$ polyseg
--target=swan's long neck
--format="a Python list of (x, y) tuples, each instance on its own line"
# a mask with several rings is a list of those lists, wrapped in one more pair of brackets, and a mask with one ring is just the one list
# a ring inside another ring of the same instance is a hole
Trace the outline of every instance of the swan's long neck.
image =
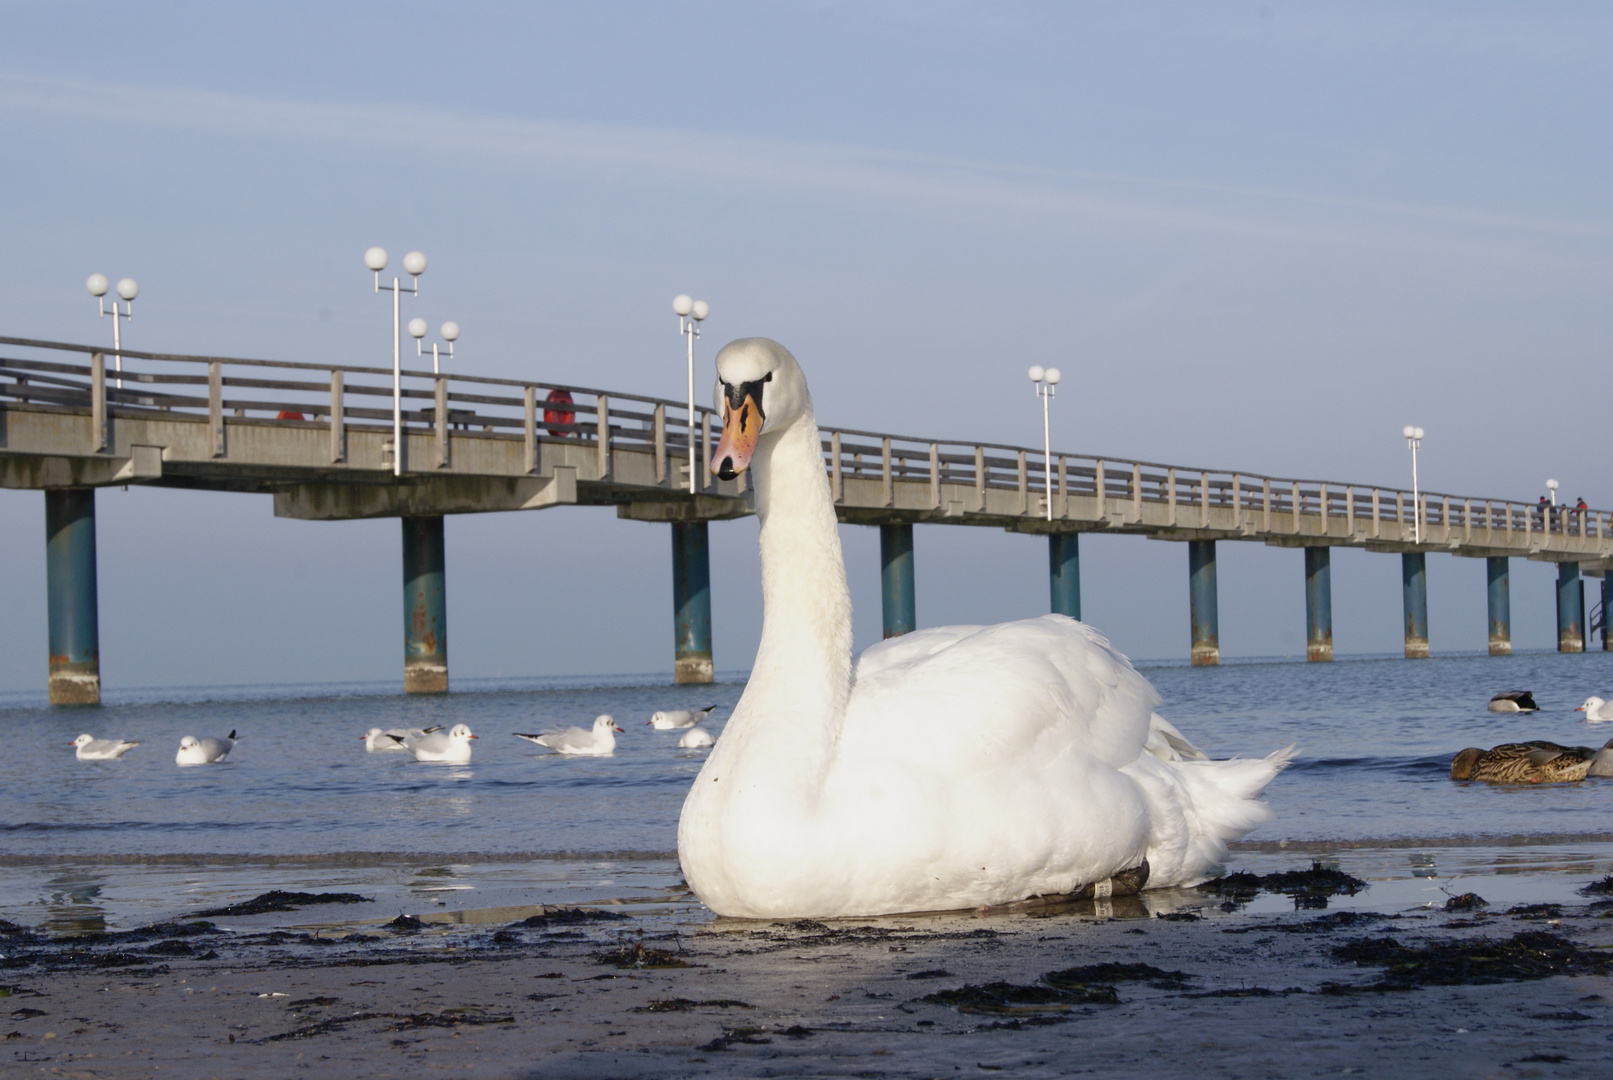
[(752, 763), (774, 777), (787, 776), (794, 791), (777, 790), (779, 797), (815, 800), (835, 753), (850, 690), (851, 608), (835, 514), (814, 417), (809, 409), (785, 430), (761, 437), (750, 468), (756, 487), (764, 609), (763, 629), (750, 681), (719, 746), (737, 753), (732, 765), (742, 773)]

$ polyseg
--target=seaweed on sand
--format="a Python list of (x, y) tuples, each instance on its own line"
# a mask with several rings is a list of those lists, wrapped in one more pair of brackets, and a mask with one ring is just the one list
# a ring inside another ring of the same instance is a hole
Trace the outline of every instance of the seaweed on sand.
[(1010, 1015), (1068, 1011), (1076, 1005), (1089, 1004), (1119, 1004), (1119, 998), (1115, 986), (1097, 984), (1073, 985), (1068, 989), (1045, 985), (1019, 985), (999, 980), (979, 985), (967, 984), (957, 989), (940, 991), (924, 996), (920, 1000), (926, 1003), (956, 1008), (961, 1013)]
[(1042, 976), (1043, 983), (1061, 990), (1081, 990), (1093, 986), (1107, 986), (1116, 982), (1133, 981), (1147, 982), (1156, 989), (1181, 989), (1196, 976), (1180, 971), (1167, 971), (1142, 963), (1102, 963), (1069, 968), (1047, 973)]
[(641, 1013), (684, 1012), (692, 1009), (708, 1007), (754, 1009), (754, 1005), (735, 999), (713, 999), (699, 1001), (681, 998), (660, 999), (643, 1006), (635, 1007), (631, 1011)]
[(1412, 946), (1389, 938), (1361, 938), (1332, 949), (1334, 959), (1385, 969), (1376, 981), (1357, 987), (1328, 984), (1323, 992), (1386, 991), (1408, 990), (1431, 985), (1473, 985), (1541, 979), (1559, 975), (1608, 974), (1613, 959), (1583, 948), (1566, 939), (1545, 931), (1525, 931), (1505, 940), (1479, 939), (1444, 941)]
[(1581, 895), (1604, 895), (1613, 894), (1613, 874), (1608, 874), (1598, 881), (1589, 884), (1578, 890)]
[(373, 898), (367, 898), (354, 893), (308, 893), (271, 890), (241, 903), (194, 913), (193, 918), (230, 917), (294, 911), (304, 906), (327, 904), (352, 904), (373, 902)]
[(1263, 875), (1241, 872), (1226, 875), (1195, 886), (1198, 890), (1229, 898), (1236, 903), (1247, 903), (1262, 891), (1285, 894), (1294, 899), (1296, 909), (1326, 907), (1328, 898), (1339, 894), (1352, 896), (1369, 887), (1367, 882), (1336, 869), (1325, 867), (1318, 861), (1313, 861), (1311, 868)]
[(686, 968), (696, 966), (685, 961), (669, 951), (648, 947), (640, 940), (622, 944), (615, 949), (597, 954), (598, 963), (624, 969), (653, 969)]
[(547, 908), (542, 914), (535, 915), (510, 925), (509, 929), (546, 929), (552, 926), (569, 926), (598, 921), (630, 920), (630, 915), (599, 908), (564, 907)]

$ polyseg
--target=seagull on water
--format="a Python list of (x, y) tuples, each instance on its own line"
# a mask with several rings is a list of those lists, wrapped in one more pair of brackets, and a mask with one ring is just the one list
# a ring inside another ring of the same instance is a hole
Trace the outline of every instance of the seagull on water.
[(514, 733), (519, 737), (538, 744), (564, 755), (581, 755), (602, 756), (614, 754), (615, 734), (624, 732), (607, 713), (596, 717), (591, 729), (576, 727), (547, 730), (539, 734)]
[(685, 749), (708, 748), (714, 745), (713, 737), (704, 728), (694, 727), (685, 732), (679, 739), (678, 746)]
[(1608, 702), (1598, 696), (1591, 696), (1580, 706), (1573, 711), (1583, 711), (1587, 722), (1592, 723), (1613, 722), (1613, 702)]
[(86, 733), (79, 736), (69, 745), (76, 747), (75, 757), (79, 760), (96, 761), (117, 759), (129, 750), (141, 744), (137, 741), (129, 741), (117, 739), (98, 739)]
[(189, 766), (220, 762), (230, 753), (237, 740), (236, 731), (232, 730), (228, 736), (224, 738), (186, 736), (181, 739), (175, 761), (178, 765)]
[(384, 730), (378, 727), (371, 728), (361, 739), (366, 745), (366, 752), (399, 751), (407, 749), (407, 744), (413, 741), (417, 741), (441, 730), (441, 725), (434, 725), (428, 728), (394, 729)]
[(690, 728), (707, 718), (716, 705), (696, 710), (664, 710), (653, 713), (647, 725), (659, 730), (677, 730)]
[(392, 733), (385, 736), (396, 742), (400, 748), (408, 750), (419, 761), (464, 764), (471, 760), (472, 752), (470, 741), (479, 738), (464, 724), (456, 724), (446, 732), (437, 729), (424, 734), (420, 739), (405, 738)]

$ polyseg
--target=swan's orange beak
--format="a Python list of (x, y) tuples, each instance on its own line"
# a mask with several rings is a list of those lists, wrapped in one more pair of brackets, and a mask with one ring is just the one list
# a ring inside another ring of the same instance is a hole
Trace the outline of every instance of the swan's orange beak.
[(711, 469), (720, 479), (731, 480), (748, 467), (764, 423), (765, 417), (760, 402), (762, 383), (743, 383), (736, 388), (729, 388), (724, 398), (724, 413), (721, 438), (712, 459)]

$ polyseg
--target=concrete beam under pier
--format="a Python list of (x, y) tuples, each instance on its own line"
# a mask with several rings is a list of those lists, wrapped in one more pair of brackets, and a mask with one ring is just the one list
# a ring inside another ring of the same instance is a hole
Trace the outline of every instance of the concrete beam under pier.
[(1049, 548), (1051, 611), (1077, 620), (1081, 618), (1080, 568), (1079, 555), (1079, 533), (1069, 532), (1048, 534)]
[(413, 694), (447, 693), (449, 687), (446, 636), (445, 563), (444, 518), (437, 516), (402, 517), (405, 647), (404, 670), (405, 692)]
[(913, 525), (904, 523), (880, 525), (883, 637), (887, 639), (912, 632), (916, 627), (916, 614), (913, 554)]
[(674, 521), (671, 525), (674, 610), (675, 620), (675, 682), (679, 684), (703, 684), (713, 682), (714, 672), (711, 627), (709, 549), (708, 524), (704, 521)]
[(1510, 627), (1510, 575), (1508, 557), (1487, 557), (1487, 582), (1489, 623), (1488, 642), (1489, 654), (1493, 656), (1510, 655), (1512, 651)]
[(1556, 591), (1558, 634), (1558, 652), (1577, 653), (1585, 651), (1583, 588), (1578, 563), (1560, 562)]
[(1304, 551), (1307, 624), (1307, 661), (1324, 662), (1333, 660), (1333, 643), (1331, 613), (1330, 552), (1329, 547), (1306, 547)]
[(98, 596), (94, 488), (46, 489), (45, 493), (49, 672), (48, 698), (51, 705), (99, 705)]
[(1190, 663), (1194, 666), (1217, 666), (1219, 662), (1216, 562), (1214, 540), (1193, 540), (1188, 543), (1190, 584), (1190, 607), (1191, 641)]
[(1404, 621), (1404, 656), (1409, 659), (1429, 657), (1426, 575), (1426, 560), (1423, 551), (1402, 552), (1403, 601)]

